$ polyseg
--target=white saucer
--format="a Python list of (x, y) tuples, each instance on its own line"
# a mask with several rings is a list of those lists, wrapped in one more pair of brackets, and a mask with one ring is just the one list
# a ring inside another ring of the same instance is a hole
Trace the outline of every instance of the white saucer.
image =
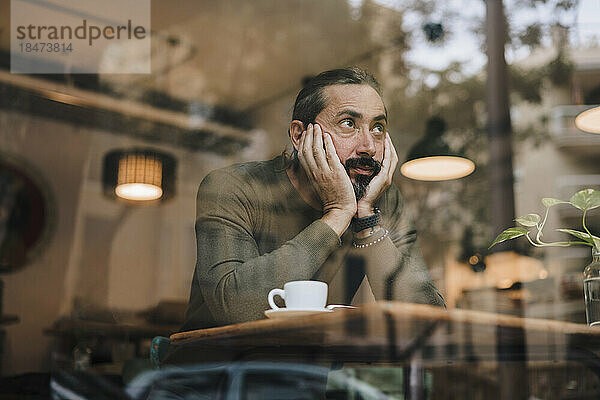
[(306, 309), (293, 309), (281, 308), (279, 309), (271, 309), (264, 312), (265, 316), (272, 319), (296, 317), (309, 315), (323, 313), (329, 313), (334, 311), (328, 308)]

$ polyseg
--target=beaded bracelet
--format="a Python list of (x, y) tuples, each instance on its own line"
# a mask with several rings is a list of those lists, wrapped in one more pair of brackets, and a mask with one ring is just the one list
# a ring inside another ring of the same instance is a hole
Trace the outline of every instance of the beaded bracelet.
[(375, 241), (364, 244), (356, 244), (354, 241), (353, 246), (355, 248), (364, 248), (375, 244), (379, 242), (389, 235), (389, 231), (386, 229), (384, 229), (385, 233), (382, 236), (375, 240)]

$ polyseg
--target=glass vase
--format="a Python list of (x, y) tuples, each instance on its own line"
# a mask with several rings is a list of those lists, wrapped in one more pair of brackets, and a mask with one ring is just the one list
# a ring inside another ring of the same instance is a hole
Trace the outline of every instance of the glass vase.
[(600, 250), (594, 247), (592, 250), (592, 261), (584, 270), (584, 290), (586, 310), (586, 317), (588, 325), (593, 326), (600, 326)]

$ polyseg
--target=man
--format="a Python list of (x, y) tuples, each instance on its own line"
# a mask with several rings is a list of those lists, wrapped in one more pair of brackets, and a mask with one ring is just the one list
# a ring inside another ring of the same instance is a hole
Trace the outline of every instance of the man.
[(416, 232), (404, 209), (403, 201), (392, 181), (398, 158), (387, 131), (387, 112), (381, 97), (380, 87), (373, 76), (355, 67), (323, 72), (307, 82), (296, 98), (289, 134), (294, 150), (292, 157), (283, 155), (269, 161), (240, 164), (211, 172), (200, 185), (197, 200), (197, 260), (184, 330), (203, 328), (263, 318), (263, 312), (268, 309), (267, 294), (271, 289), (282, 286), (288, 281), (313, 279), (328, 282), (330, 286), (329, 303), (348, 303), (360, 288), (376, 299), (393, 299), (444, 306), (443, 299), (431, 281), (416, 242)]

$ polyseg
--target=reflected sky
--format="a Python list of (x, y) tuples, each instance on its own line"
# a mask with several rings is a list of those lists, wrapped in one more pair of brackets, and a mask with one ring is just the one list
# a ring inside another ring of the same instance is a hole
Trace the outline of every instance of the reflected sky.
[[(410, 11), (405, 14), (403, 25), (406, 29), (414, 33), (413, 39), (411, 43), (412, 49), (406, 53), (407, 61), (413, 64), (435, 70), (445, 69), (452, 62), (464, 63), (464, 70), (467, 75), (475, 74), (485, 66), (486, 58), (480, 49), (479, 39), (473, 36), (470, 30), (476, 26), (477, 22), (483, 19), (485, 14), (485, 2), (469, 0), (450, 0), (442, 3), (446, 6), (432, 15), (431, 20), (436, 22), (443, 19), (450, 25), (451, 35), (443, 45), (433, 45), (426, 42), (420, 29), (423, 19), (417, 13)], [(579, 0), (579, 6), (576, 12), (565, 13), (558, 19), (564, 25), (573, 27), (570, 33), (571, 43), (581, 46), (600, 42), (600, 3), (596, 0)], [(554, 13), (546, 7), (530, 10), (521, 10), (513, 16), (512, 22), (518, 27), (525, 27), (533, 21), (551, 22), (555, 17)], [(507, 50), (507, 61), (511, 62), (527, 57), (530, 50), (524, 47), (516, 51)], [(403, 3), (396, 0), (377, 0), (376, 2), (387, 6), (400, 9), (404, 7)], [(516, 0), (504, 0), (505, 7), (510, 11), (511, 5)], [(355, 7), (360, 4), (362, 0), (348, 0)]]

